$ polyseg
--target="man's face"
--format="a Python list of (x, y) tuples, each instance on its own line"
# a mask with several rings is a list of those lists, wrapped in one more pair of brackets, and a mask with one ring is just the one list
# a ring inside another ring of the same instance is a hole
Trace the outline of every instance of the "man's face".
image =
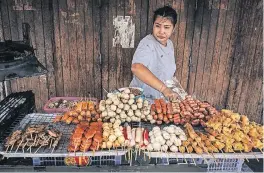
[(165, 17), (157, 16), (157, 17), (153, 25), (153, 35), (162, 45), (166, 46), (167, 41), (170, 37), (172, 34), (174, 29), (174, 25), (173, 24), (170, 20)]

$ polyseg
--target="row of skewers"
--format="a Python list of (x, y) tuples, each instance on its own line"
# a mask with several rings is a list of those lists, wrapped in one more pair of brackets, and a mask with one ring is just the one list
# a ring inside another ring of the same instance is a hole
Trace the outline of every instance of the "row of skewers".
[(91, 150), (94, 152), (100, 149), (102, 144), (103, 139), (102, 136), (102, 127), (103, 123), (101, 122), (92, 122), (89, 124), (81, 124), (77, 125), (73, 133), (70, 138), (70, 142), (68, 146), (68, 151), (71, 152), (76, 152), (78, 151), (85, 152), (89, 150)]
[[(6, 152), (10, 152), (13, 151), (14, 147), (16, 147), (15, 153), (17, 152), (19, 148), (21, 148), (23, 152), (24, 154), (24, 152), (29, 150), (31, 154), (32, 148), (37, 148), (35, 152), (36, 153), (38, 152), (40, 148), (45, 147), (53, 148), (52, 149), (51, 153), (53, 153), (54, 149), (57, 147), (62, 136), (61, 132), (54, 128), (50, 128), (46, 125), (39, 124), (41, 125), (29, 125), (25, 130), (25, 131), (21, 130), (17, 130), (13, 132), (10, 136), (6, 138), (5, 146), (6, 150)], [(27, 149), (25, 148), (28, 147)]]
[(209, 117), (218, 113), (218, 111), (208, 103), (206, 102), (202, 102), (189, 96), (185, 96), (187, 97), (182, 101), (177, 100), (173, 102), (170, 102), (166, 103), (165, 100), (161, 99), (156, 99), (154, 100), (154, 104), (151, 105), (151, 114), (156, 122), (158, 124), (162, 124), (163, 122), (167, 124), (171, 122), (177, 125), (179, 124), (183, 125), (187, 123), (191, 123), (194, 126), (200, 125), (198, 124), (204, 125), (205, 121), (211, 118)]
[(79, 101), (73, 109), (67, 112), (62, 115), (57, 115), (53, 121), (54, 123), (59, 122), (64, 122), (67, 124), (78, 124), (81, 122), (91, 122), (102, 121), (100, 111), (98, 110), (99, 106), (95, 102), (91, 101), (81, 101), (80, 103)]

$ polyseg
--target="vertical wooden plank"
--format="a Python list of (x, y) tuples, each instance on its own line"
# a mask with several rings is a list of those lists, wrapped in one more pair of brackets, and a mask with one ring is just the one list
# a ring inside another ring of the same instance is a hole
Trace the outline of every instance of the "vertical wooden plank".
[(84, 7), (84, 1), (82, 0), (76, 0), (76, 15), (78, 16), (76, 21), (77, 42), (76, 46), (77, 48), (78, 67), (78, 68), (73, 70), (79, 70), (78, 76), (79, 80), (77, 81), (79, 82), (78, 85), (77, 95), (82, 97), (86, 96), (86, 87), (87, 83), (86, 78), (86, 71), (85, 48), (85, 33), (84, 26), (85, 22)]
[(36, 56), (41, 64), (45, 66), (46, 67), (45, 47), (44, 38), (44, 34), (43, 27), (46, 25), (44, 24), (43, 26), (42, 16), (42, 4), (41, 0), (36, 0), (35, 6), (36, 10), (33, 11), (33, 13), (34, 19), (33, 17), (34, 23), (34, 30), (36, 43), (35, 42), (36, 48)]
[[(99, 12), (101, 4), (101, 1), (98, 1), (94, 0), (93, 3), (93, 28), (94, 40), (93, 45), (94, 63), (94, 77), (95, 93), (94, 95), (95, 97), (100, 99), (102, 94), (102, 87), (101, 78), (102, 80), (101, 71), (101, 64), (100, 41), (100, 34), (101, 30), (100, 26), (100, 12)], [(99, 27), (100, 29), (98, 29)]]
[(239, 96), (241, 93), (241, 89), (243, 81), (241, 77), (240, 78), (240, 74), (243, 74), (245, 70), (247, 65), (246, 62), (246, 57), (247, 59), (245, 52), (249, 51), (248, 50), (248, 47), (250, 47), (250, 43), (248, 39), (250, 39), (250, 37), (245, 37), (251, 30), (253, 26), (249, 23), (254, 20), (254, 12), (252, 15), (252, 3), (250, 3), (254, 1), (246, 1), (248, 2), (243, 2), (243, 6), (241, 3), (241, 8), (240, 19), (239, 17), (240, 22), (238, 26), (239, 33), (238, 34), (235, 52), (234, 63), (233, 62), (232, 73), (231, 78), (228, 90), (232, 92), (229, 92), (228, 97), (227, 103), (232, 109), (236, 111), (238, 110)]
[(12, 39), (11, 34), (10, 24), (9, 19), (9, 14), (8, 9), (7, 0), (2, 0), (0, 3), (1, 3), (0, 6), (1, 10), (2, 22), (3, 31), (4, 39), (6, 40), (10, 40)]
[[(220, 65), (220, 56), (222, 43), (224, 32), (225, 25), (226, 11), (228, 10), (219, 10), (219, 15), (218, 19), (216, 35), (214, 43), (213, 53), (211, 67), (211, 71), (209, 76), (209, 80), (208, 85), (207, 83), (208, 89), (206, 95), (206, 97), (211, 104), (216, 105), (216, 100), (214, 99), (220, 99), (217, 97), (215, 97), (215, 88), (219, 87), (217, 86), (216, 86), (218, 70)], [(222, 4), (223, 0), (219, 2)]]
[[(109, 45), (109, 30), (112, 26), (109, 19), (109, 10), (111, 10), (109, 7), (111, 2), (110, 2), (106, 0), (102, 1), (102, 8), (100, 12), (101, 14), (101, 30), (102, 28), (101, 37), (101, 52), (102, 66), (101, 64), (102, 70), (102, 88), (107, 89), (105, 90), (109, 91)], [(107, 93), (103, 90), (102, 94), (102, 98), (106, 98)]]
[(228, 56), (227, 54), (228, 59), (226, 65), (227, 63), (224, 74), (224, 78), (222, 86), (222, 90), (220, 100), (221, 101), (220, 105), (225, 105), (222, 107), (228, 108), (227, 102), (228, 94), (230, 92), (228, 89), (231, 76), (232, 69), (232, 65), (234, 60), (234, 55), (236, 42), (238, 29), (237, 25), (239, 24), (239, 16), (240, 10), (239, 6), (241, 2), (240, 0), (237, 0), (234, 9), (234, 15), (232, 28), (230, 40), (230, 45), (228, 51)]
[(209, 10), (209, 2), (207, 1), (205, 1), (204, 5), (203, 16), (202, 27), (200, 45), (199, 50), (199, 54), (197, 66), (196, 78), (195, 83), (195, 89), (196, 97), (199, 99), (203, 100), (205, 99), (202, 95), (202, 91), (206, 88), (202, 88), (203, 75), (203, 71), (205, 62), (206, 53), (207, 39), (208, 41), (209, 28), (211, 16), (211, 10)]
[(68, 27), (69, 45), (68, 43), (69, 49), (69, 54), (70, 72), (70, 82), (71, 80), (70, 87), (70, 95), (72, 96), (76, 96), (77, 94), (79, 81), (78, 76), (79, 70), (78, 66), (77, 51), (76, 42), (77, 44), (76, 37), (76, 33), (77, 35), (76, 29), (76, 25), (78, 25), (79, 21), (79, 14), (76, 14), (76, 1), (74, 0), (67, 0), (68, 12), (68, 17), (67, 24), (68, 22)]
[(112, 90), (116, 88), (117, 78), (116, 68), (117, 66), (116, 51), (116, 47), (113, 47), (114, 30), (113, 25), (113, 20), (117, 15), (116, 8), (117, 4), (117, 0), (114, 0), (109, 2), (109, 19), (108, 19), (110, 24), (109, 31), (109, 90)]
[[(123, 71), (124, 69), (123, 65), (124, 61), (123, 52), (121, 44), (116, 44), (116, 48), (117, 52), (116, 56), (117, 60), (117, 80), (116, 87), (119, 88), (124, 87), (124, 78), (123, 74), (124, 75)], [(118, 0), (117, 3), (117, 7), (116, 5), (117, 11), (117, 16), (120, 16), (124, 18), (125, 17), (124, 14), (124, 0)], [(120, 35), (124, 33), (117, 33), (115, 34), (120, 34)]]
[(47, 84), (48, 86), (47, 81), (47, 77), (46, 75), (42, 75), (40, 76), (39, 77), (39, 89), (37, 89), (37, 93), (38, 92), (42, 93), (40, 95), (40, 101), (38, 110), (42, 112), (44, 104), (48, 101), (49, 96), (47, 95), (49, 94)]
[(14, 1), (10, 0), (7, 1), (7, 5), (9, 20), (11, 34), (11, 38), (13, 41), (17, 41), (19, 40), (18, 29), (17, 17), (16, 13), (13, 9)]
[(261, 118), (259, 113), (258, 115), (259, 110), (263, 109), (263, 68), (262, 63), (263, 65), (263, 58), (262, 60), (263, 54), (263, 42), (262, 37), (263, 31), (262, 24), (260, 28), (259, 28), (257, 45), (256, 50), (254, 56), (253, 67), (252, 65), (250, 76), (248, 80), (250, 89), (248, 89), (246, 97), (247, 98), (245, 106), (245, 112), (252, 120), (256, 120), (257, 122), (261, 122)]
[(18, 40), (23, 40), (23, 32), (22, 28), (23, 24), (22, 24), (24, 21), (24, 9), (23, 9), (24, 7), (22, 6), (22, 9), (18, 9), (15, 7), (19, 6), (23, 5), (23, 0), (12, 0), (12, 2), (13, 2), (11, 7), (9, 8), (14, 11), (12, 12), (15, 13), (16, 19), (17, 20)]
[[(2, 19), (2, 15), (1, 8), (0, 9), (0, 41), (3, 42), (4, 41), (4, 37), (3, 24), (1, 23), (3, 23)], [(1, 0), (0, 2), (0, 7), (1, 5)]]
[(86, 67), (86, 79), (87, 83), (86, 88), (86, 94), (88, 97), (88, 93), (94, 94), (94, 83), (93, 79), (94, 73), (93, 68), (94, 64), (93, 55), (93, 26), (92, 21), (93, 23), (93, 19), (92, 14), (93, 16), (92, 7), (92, 1), (90, 0), (84, 2), (85, 6), (85, 12), (84, 10), (85, 20), (85, 29), (84, 27), (85, 33), (85, 45)]
[[(37, 111), (41, 110), (41, 92), (39, 88), (41, 87), (40, 84), (39, 76), (33, 76), (35, 77), (31, 77), (30, 80), (27, 79), (29, 78), (24, 78), (25, 81), (27, 81), (27, 80), (32, 82), (30, 84), (29, 82), (26, 84), (30, 85), (29, 84), (31, 85), (27, 88), (31, 88), (33, 92), (35, 95), (35, 101), (36, 109)], [(21, 86), (21, 83), (23, 87), (24, 82), (24, 80), (23, 82), (20, 78), (19, 81)], [(19, 91), (23, 91), (25, 90), (21, 90)]]
[(18, 88), (17, 90), (17, 84), (16, 80), (12, 79), (14, 80), (10, 80), (11, 90), (12, 94), (13, 93), (17, 92)]
[(176, 54), (177, 59), (176, 63), (177, 69), (176, 75), (178, 80), (181, 82), (182, 66), (184, 58), (184, 45), (185, 41), (186, 25), (186, 20), (188, 12), (188, 8), (183, 0), (181, 2), (181, 7), (179, 23), (179, 32), (178, 43), (177, 56)]
[[(263, 19), (261, 9), (260, 11), (259, 9), (257, 14), (257, 10), (253, 10), (252, 14), (253, 13), (256, 13), (255, 21), (252, 21), (251, 25), (253, 25), (250, 32), (247, 34), (251, 35), (248, 42), (248, 40), (246, 40), (246, 43), (250, 42), (251, 43), (250, 45), (246, 44), (245, 47), (248, 46), (248, 50), (246, 51), (245, 52), (246, 60), (245, 65), (246, 63), (244, 74), (243, 73), (241, 74), (240, 75), (243, 80), (242, 88), (241, 89), (241, 93), (239, 97), (238, 110), (240, 112), (245, 112), (245, 107), (247, 103), (247, 92), (250, 90), (251, 86), (250, 88), (251, 83), (249, 83), (249, 81), (251, 78), (251, 69), (255, 64), (255, 62), (253, 62), (261, 57), (254, 57), (256, 51), (257, 45), (257, 44), (261, 42), (261, 41), (259, 38), (261, 34), (260, 34), (262, 31), (262, 27), (261, 27), (263, 23), (262, 24)], [(253, 9), (257, 9), (257, 4), (253, 4)]]
[[(149, 8), (148, 13), (148, 33), (152, 33), (153, 27), (153, 16), (156, 9), (156, 0), (149, 0), (148, 3), (149, 1), (148, 10)], [(137, 25), (136, 26), (137, 28)]]
[(12, 93), (11, 87), (11, 83), (10, 80), (7, 80), (3, 82), (4, 86), (5, 96), (6, 97)]
[[(124, 48), (122, 49), (123, 53), (123, 59), (124, 57), (123, 66), (123, 72), (124, 82), (124, 86), (129, 86), (132, 79), (131, 65), (134, 52), (134, 51), (136, 47), (136, 39), (138, 39), (135, 35), (136, 33), (135, 31), (134, 35), (134, 48)], [(132, 18), (132, 22), (135, 26), (135, 30), (136, 32), (136, 26), (137, 28), (135, 21), (136, 23), (137, 18), (135, 9), (132, 9), (137, 6), (136, 2), (133, 0), (125, 0), (124, 3), (124, 14), (125, 16), (129, 16)], [(147, 4), (148, 2), (146, 1), (145, 3), (144, 10), (143, 14), (147, 16), (143, 16), (147, 19), (148, 18), (147, 13), (148, 8)], [(144, 25), (147, 25), (147, 21), (146, 19), (145, 23), (146, 22)], [(146, 32), (145, 30), (145, 36), (147, 33)], [(140, 18), (139, 19), (140, 21)], [(147, 26), (146, 27), (147, 29)]]
[[(134, 47), (133, 54), (134, 56), (134, 52), (135, 52), (138, 45), (141, 40), (141, 34), (140, 30), (141, 26), (141, 13), (140, 8), (137, 7), (141, 6), (142, 0), (134, 0), (134, 5), (130, 7), (133, 8), (133, 6), (135, 6), (135, 10), (133, 14), (133, 15), (135, 19), (134, 22), (135, 20), (135, 42)], [(151, 17), (151, 19), (151, 22), (148, 21), (149, 25), (151, 25), (151, 30), (147, 33), (150, 34), (152, 33), (152, 22), (154, 11), (151, 12), (150, 7), (151, 9), (150, 5), (152, 5), (154, 10), (155, 10), (155, 8), (154, 4), (150, 4), (154, 2), (151, 0), (149, 2), (149, 13), (148, 17)], [(150, 19), (148, 19), (149, 21), (150, 20)], [(132, 58), (131, 61), (132, 63)]]
[(71, 96), (71, 84), (72, 86), (71, 77), (70, 62), (69, 49), (70, 51), (69, 42), (69, 30), (68, 26), (69, 16), (67, 4), (67, 1), (65, 0), (61, 1), (57, 1), (59, 2), (59, 11), (60, 29), (60, 38), (61, 42), (62, 58), (63, 73), (64, 91), (64, 96)]
[[(205, 100), (212, 100), (212, 97), (214, 96), (207, 97), (207, 90), (210, 89), (208, 86), (211, 70), (212, 64), (212, 59), (214, 48), (215, 41), (216, 35), (216, 27), (217, 29), (219, 10), (220, 0), (213, 0), (212, 7), (210, 24), (209, 29), (208, 39), (206, 49), (205, 61), (204, 66), (202, 80), (203, 78), (202, 85), (202, 97), (205, 98), (207, 99)], [(215, 7), (217, 8), (214, 8)]]
[(4, 82), (0, 82), (0, 101), (1, 101), (5, 98), (4, 93)]
[[(62, 56), (62, 50), (61, 46), (62, 46), (61, 40), (60, 21), (60, 12), (59, 1), (57, 0), (53, 0), (52, 8), (53, 10), (53, 17), (54, 35), (54, 45), (55, 43), (54, 50), (54, 54), (55, 52), (54, 59), (54, 65), (55, 75), (55, 79), (56, 95), (59, 96), (65, 96), (64, 91), (63, 71)], [(48, 62), (47, 64), (49, 64)]]
[(236, 7), (236, 0), (234, 1), (229, 1), (228, 4), (228, 10), (227, 10), (225, 23), (221, 48), (220, 56), (219, 61), (219, 65), (217, 73), (216, 82), (216, 86), (214, 92), (215, 98), (217, 98), (217, 102), (214, 101), (215, 105), (218, 105), (219, 108), (224, 108), (225, 104), (225, 101), (223, 97), (221, 97), (222, 89), (223, 84), (225, 79), (229, 78), (230, 75), (226, 73), (225, 72), (227, 68), (231, 62), (232, 61), (231, 58), (229, 58), (228, 54), (229, 50), (232, 46), (232, 41), (234, 37), (233, 30), (234, 32), (235, 25), (234, 18)]
[[(49, 72), (47, 75), (47, 80), (48, 94), (49, 98), (52, 97), (56, 96), (55, 79), (55, 73), (53, 64), (55, 64), (55, 57), (53, 57), (53, 53), (57, 54), (58, 53), (54, 52), (54, 40), (56, 44), (56, 42), (54, 39), (53, 32), (53, 28), (58, 28), (58, 27), (53, 25), (53, 12), (51, 6), (49, 5), (53, 5), (48, 3), (52, 1), (50, 1), (42, 0), (42, 13), (43, 23), (42, 23), (44, 39), (44, 47), (45, 53), (46, 67)], [(61, 71), (61, 67), (59, 67), (60, 70), (58, 71)], [(59, 37), (59, 33), (58, 32), (58, 36), (55, 37)], [(63, 87), (60, 89), (63, 90)], [(58, 25), (58, 23), (55, 24)], [(56, 71), (58, 70), (57, 68)]]
[(164, 0), (157, 0), (156, 3), (156, 9), (160, 8), (164, 6)]
[(183, 58), (182, 65), (181, 82), (182, 87), (186, 90), (187, 90), (188, 81), (189, 75), (189, 64), (191, 53), (192, 42), (194, 31), (194, 18), (195, 12), (194, 14), (196, 3), (195, 1), (189, 1), (188, 6), (188, 14), (186, 26), (186, 30), (184, 46)]
[(167, 6), (171, 6), (173, 9), (173, 0), (164, 0), (164, 5)]
[[(30, 10), (24, 9), (24, 22), (29, 24), (30, 26), (30, 43), (33, 47), (35, 49), (35, 54), (37, 54), (35, 47), (36, 49), (36, 38), (35, 27), (34, 18), (34, 14), (33, 10)], [(23, 0), (23, 4), (32, 4), (32, 0)], [(41, 57), (36, 57), (39, 58)]]
[(178, 52), (177, 54), (178, 49), (178, 45), (179, 31), (180, 22), (179, 18), (180, 20), (181, 4), (181, 0), (173, 0), (173, 5), (172, 7), (176, 10), (177, 14), (177, 22), (175, 27), (174, 32), (171, 37), (171, 39), (174, 45), (174, 52), (175, 60), (176, 68), (176, 72), (175, 75), (174, 73), (175, 77), (178, 70), (177, 64), (179, 64), (178, 61), (179, 60), (177, 56)]
[(199, 52), (201, 36), (202, 29), (203, 15), (204, 3), (206, 2), (203, 0), (199, 2), (197, 5), (197, 10), (195, 14), (195, 23), (193, 36), (192, 43), (193, 41), (192, 46), (190, 66), (189, 79), (187, 92), (191, 95), (195, 94), (195, 89), (194, 87), (196, 79), (197, 68), (198, 64)]
[[(24, 22), (29, 24), (30, 28), (30, 43), (35, 50), (34, 52), (39, 61), (41, 62), (42, 57), (38, 53), (37, 47), (37, 43), (35, 42), (42, 41), (44, 40), (36, 40), (36, 36), (40, 33), (36, 33), (35, 27), (35, 16), (36, 18), (35, 13), (33, 10), (29, 9), (27, 9), (25, 4), (32, 4), (32, 0), (23, 0), (23, 6)], [(40, 105), (41, 99), (41, 95), (39, 82), (40, 82), (38, 77), (34, 76), (35, 77), (27, 78), (29, 77), (25, 78), (18, 79), (18, 85), (19, 91), (23, 91), (27, 90), (27, 87), (31, 81), (32, 89), (34, 91), (35, 97), (37, 111), (41, 106)], [(36, 6), (36, 4), (33, 5)], [(22, 13), (20, 14), (21, 16), (22, 14)], [(20, 17), (23, 18), (22, 16)]]
[(140, 22), (140, 37), (141, 39), (145, 37), (147, 35), (148, 27), (147, 29), (148, 25), (148, 1), (143, 1), (145, 0), (141, 1), (141, 8), (140, 17), (141, 15)]

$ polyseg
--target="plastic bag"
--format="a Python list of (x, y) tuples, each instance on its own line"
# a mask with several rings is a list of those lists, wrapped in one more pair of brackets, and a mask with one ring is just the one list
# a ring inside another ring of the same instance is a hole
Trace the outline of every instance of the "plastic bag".
[(186, 99), (184, 98), (188, 95), (187, 93), (183, 88), (180, 83), (177, 79), (178, 78), (174, 77), (170, 80), (166, 80), (165, 83), (166, 86), (171, 89), (176, 93), (178, 94), (180, 100)]

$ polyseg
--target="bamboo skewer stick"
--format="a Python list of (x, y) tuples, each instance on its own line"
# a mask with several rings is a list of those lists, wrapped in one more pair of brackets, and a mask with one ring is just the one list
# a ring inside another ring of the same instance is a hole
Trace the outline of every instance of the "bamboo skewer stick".
[(127, 161), (127, 153), (125, 153), (125, 161)]
[(49, 148), (51, 148), (53, 140), (52, 138), (50, 144)]
[(167, 161), (169, 164), (169, 155), (167, 151), (165, 153), (167, 157)]
[[(248, 163), (249, 161), (244, 155), (244, 160), (245, 158)], [(243, 154), (241, 150), (240, 149), (240, 153)]]
[(5, 152), (7, 153), (10, 146), (11, 145), (8, 145)]
[(184, 160), (187, 164), (188, 163), (186, 159), (184, 154), (182, 152), (183, 158), (184, 156)]
[(11, 154), (14, 144), (11, 146), (10, 152)]
[(19, 148), (23, 141), (22, 139), (18, 146), (16, 150), (15, 149), (15, 154), (17, 152)]
[(225, 154), (223, 151), (224, 150), (220, 150), (224, 156), (225, 160), (226, 159), (226, 155)]
[(51, 153), (53, 153), (55, 148), (55, 145), (52, 149)]
[(203, 157), (203, 154), (201, 154), (201, 157), (204, 159), (202, 160), (206, 160), (205, 161), (208, 166), (209, 164), (206, 158)]
[(145, 149), (143, 153), (144, 153), (144, 161), (146, 161), (146, 158)]
[(77, 144), (77, 142), (75, 145), (74, 153), (75, 157), (76, 155)]
[(148, 155), (149, 159), (151, 159), (150, 152), (151, 151), (147, 150), (148, 151)]
[(36, 150), (34, 154), (36, 154), (38, 151), (42, 146), (41, 144), (37, 150)]
[(258, 162), (259, 162), (259, 160), (256, 156), (254, 152), (252, 152), (252, 153)]
[(130, 148), (127, 153), (128, 153), (128, 160), (130, 160)]
[(192, 156), (192, 155), (189, 151), (187, 147), (185, 147), (187, 151), (190, 155), (191, 156), (193, 161), (196, 167), (196, 163), (193, 157)]
[(177, 162), (179, 161), (178, 158), (177, 152), (175, 152), (175, 154)]
[(137, 149), (134, 151), (136, 152), (135, 155), (135, 161), (137, 158)]
[(104, 88), (103, 89), (108, 95), (109, 92)]
[(215, 163), (218, 164), (218, 162), (213, 153), (213, 152), (210, 154), (213, 158)]
[(24, 154), (24, 149), (28, 142), (28, 139), (27, 142), (23, 145), (22, 149)]

